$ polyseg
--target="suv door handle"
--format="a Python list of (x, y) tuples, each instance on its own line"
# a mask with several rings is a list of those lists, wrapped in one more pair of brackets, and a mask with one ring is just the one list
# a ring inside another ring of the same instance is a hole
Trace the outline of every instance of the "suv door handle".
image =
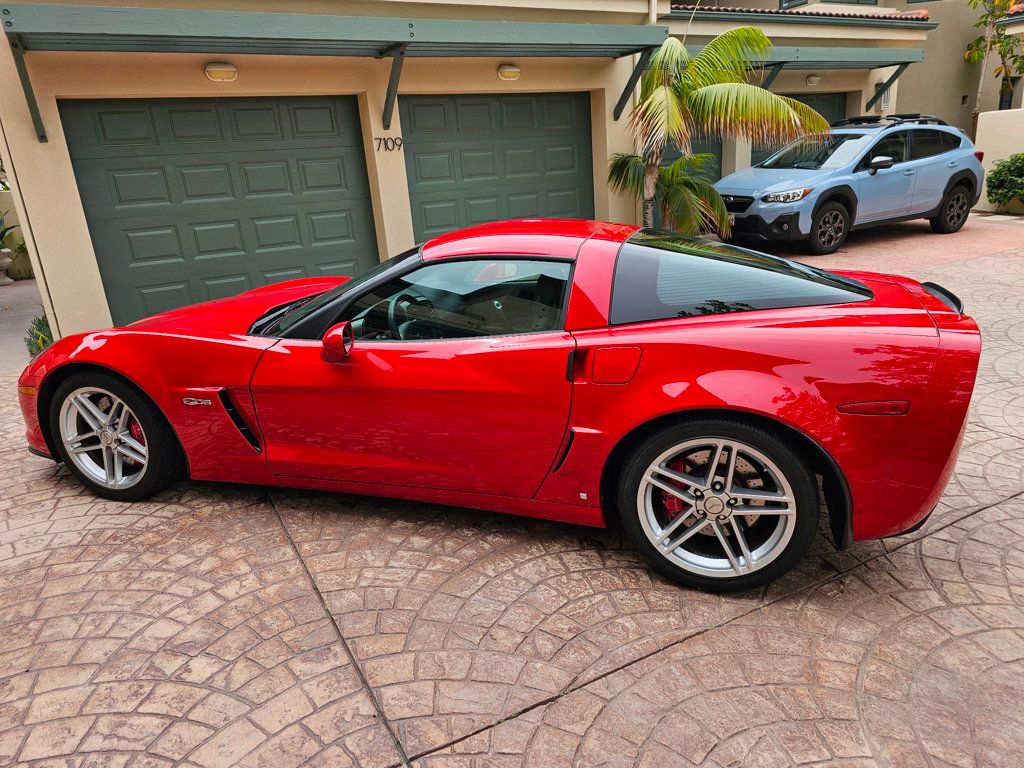
[(904, 170), (903, 173), (904, 176), (910, 176), (914, 175), (914, 170)]
[(958, 161), (952, 161), (948, 163), (947, 162), (947, 167), (952, 168), (958, 167), (959, 164)]

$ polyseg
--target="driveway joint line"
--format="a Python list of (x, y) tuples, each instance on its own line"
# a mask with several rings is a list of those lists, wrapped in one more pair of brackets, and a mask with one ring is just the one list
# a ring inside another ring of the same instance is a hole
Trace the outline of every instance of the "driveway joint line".
[(607, 678), (661, 653), (731, 624), (774, 605), (803, 591), (811, 592), (850, 574), (869, 563), (887, 557), (909, 546), (915, 545), (935, 534), (980, 513), (1024, 496), (1023, 490), (1002, 499), (979, 507), (941, 525), (921, 536), (908, 540), (889, 550), (884, 550), (816, 582), (787, 592), (769, 601), (749, 609), (718, 624), (697, 630), (660, 648), (641, 655), (580, 683), (573, 683), (562, 691), (497, 720), (490, 724), (427, 750), (407, 757), (411, 761), (418, 760), (468, 740), (541, 707), (551, 704), (594, 683)]
[(367, 679), (359, 662), (349, 645), (334, 614), (330, 609), (287, 526), (272, 494), (268, 491), (267, 498), (292, 549), (297, 557), (314, 593), (346, 652), (361, 683), (372, 703), (379, 720), (385, 728), (396, 749), (400, 762), (392, 765), (410, 766), (410, 761), (400, 741)]

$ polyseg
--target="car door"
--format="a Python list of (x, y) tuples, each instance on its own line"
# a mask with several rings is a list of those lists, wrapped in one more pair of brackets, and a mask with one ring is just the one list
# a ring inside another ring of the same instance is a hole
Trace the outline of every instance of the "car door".
[(948, 180), (959, 166), (959, 162), (951, 152), (954, 136), (945, 132), (933, 129), (918, 129), (913, 132), (913, 165), (916, 171), (916, 181), (911, 213), (924, 213), (932, 211), (939, 207)]
[[(886, 134), (862, 157), (854, 174), (858, 182), (858, 204), (855, 224), (859, 224), (903, 216), (909, 213), (913, 198), (916, 173), (910, 165), (911, 151), (909, 130), (902, 130)], [(871, 158), (885, 156), (893, 158), (894, 166), (871, 173), (869, 166)]]
[(364, 292), (337, 319), (351, 321), (356, 339), (350, 354), (339, 362), (324, 362), (319, 340), (283, 339), (263, 355), (250, 385), (270, 466), (277, 475), (528, 497), (535, 493), (551, 465), (567, 428), (571, 388), (566, 369), (576, 342), (562, 327), (571, 263), (536, 259), (493, 258), (427, 263)]

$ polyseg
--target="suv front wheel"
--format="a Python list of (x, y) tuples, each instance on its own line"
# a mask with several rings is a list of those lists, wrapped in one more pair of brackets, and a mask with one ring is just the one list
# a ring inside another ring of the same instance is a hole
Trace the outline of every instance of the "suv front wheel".
[(850, 216), (845, 206), (837, 202), (828, 202), (819, 209), (813, 216), (809, 241), (809, 248), (812, 253), (821, 255), (835, 252), (846, 240), (850, 227)]

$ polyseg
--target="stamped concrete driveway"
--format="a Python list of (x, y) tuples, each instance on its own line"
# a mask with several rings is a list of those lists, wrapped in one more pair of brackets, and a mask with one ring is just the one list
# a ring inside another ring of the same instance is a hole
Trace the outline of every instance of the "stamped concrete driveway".
[(954, 479), (935, 513), (921, 532), (836, 553), (823, 536), (798, 571), (761, 593), (719, 597), (677, 587), (654, 577), (615, 534), (454, 509), (341, 496), (186, 483), (146, 504), (100, 502), (81, 490), (62, 468), (26, 454), (10, 376), (0, 382), (9, 394), (0, 409), (6, 481), (0, 493), (0, 765), (107, 766), (542, 766), (1019, 766), (1024, 728), (1024, 369), (1024, 222), (973, 219), (961, 235), (940, 237), (904, 230), (861, 236), (839, 255), (809, 261), (899, 271), (941, 282), (962, 296), (987, 336), (965, 447)]

